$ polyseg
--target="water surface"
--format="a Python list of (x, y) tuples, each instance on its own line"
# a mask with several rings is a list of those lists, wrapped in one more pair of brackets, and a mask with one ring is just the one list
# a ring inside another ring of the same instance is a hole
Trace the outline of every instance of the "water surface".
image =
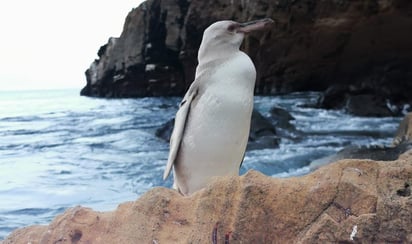
[[(123, 201), (132, 201), (154, 186), (170, 187), (172, 183), (170, 178), (164, 182), (162, 176), (168, 153), (168, 143), (154, 136), (156, 129), (174, 116), (180, 98), (104, 99), (80, 97), (77, 90), (0, 92), (0, 240), (16, 228), (36, 224), (46, 224), (67, 208), (81, 205), (101, 211), (113, 210)], [(291, 112), (295, 119), (293, 123), (301, 133), (288, 139), (282, 139), (279, 149), (266, 149), (247, 152), (241, 171), (242, 174), (251, 169), (259, 170), (265, 174), (276, 177), (285, 177), (304, 174), (309, 172), (308, 164), (315, 159), (332, 154), (348, 145), (389, 144), (394, 134), (400, 118), (363, 118), (350, 116), (340, 111), (329, 111), (301, 106), (314, 103), (318, 97), (318, 93), (295, 93), (287, 95), (272, 97), (256, 97), (256, 108), (264, 115), (269, 117), (270, 109), (274, 106), (281, 107)]]

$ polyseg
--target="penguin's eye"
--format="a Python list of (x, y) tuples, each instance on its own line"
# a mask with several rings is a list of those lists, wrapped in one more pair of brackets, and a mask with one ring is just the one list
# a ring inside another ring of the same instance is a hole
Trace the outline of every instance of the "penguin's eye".
[(235, 30), (240, 26), (237, 24), (232, 24), (228, 26), (227, 30), (230, 32), (235, 32)]

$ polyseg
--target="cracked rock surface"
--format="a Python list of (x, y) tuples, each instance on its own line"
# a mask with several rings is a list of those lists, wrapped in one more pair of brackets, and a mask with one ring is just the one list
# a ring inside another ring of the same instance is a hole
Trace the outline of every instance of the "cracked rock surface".
[(189, 197), (183, 197), (173, 190), (164, 188), (154, 188), (135, 201), (121, 204), (114, 212), (97, 212), (88, 208), (76, 207), (55, 218), (48, 226), (33, 226), (17, 230), (10, 235), (2, 244), (17, 243), (188, 243), (212, 243), (212, 233), (215, 232), (217, 243), (223, 243), (226, 235), (230, 232), (230, 243), (408, 243), (412, 243), (412, 199), (410, 187), (412, 183), (412, 151), (408, 151), (394, 161), (350, 160), (343, 160), (320, 168), (311, 174), (297, 178), (280, 179), (268, 177), (255, 171), (250, 171), (241, 177), (225, 177), (217, 178), (206, 188), (197, 192)]

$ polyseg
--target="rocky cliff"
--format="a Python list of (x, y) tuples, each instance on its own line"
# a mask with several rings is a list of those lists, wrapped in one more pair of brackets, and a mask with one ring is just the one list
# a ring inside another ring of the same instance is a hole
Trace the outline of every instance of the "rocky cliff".
[(224, 177), (216, 179), (212, 184), (189, 197), (183, 197), (173, 190), (162, 188), (154, 188), (135, 201), (121, 204), (114, 212), (96, 212), (88, 208), (78, 207), (70, 209), (56, 218), (47, 226), (34, 226), (18, 230), (11, 234), (2, 244), (54, 243), (224, 243), (225, 239), (233, 243), (412, 243), (412, 198), (411, 194), (412, 174), (412, 150), (391, 162), (364, 160), (344, 160), (321, 168), (311, 174), (300, 178), (278, 179), (267, 177), (257, 172), (251, 171), (240, 177)]
[(187, 0), (148, 0), (130, 12), (125, 21), (123, 32), (119, 38), (111, 38), (107, 44), (101, 47), (98, 53), (99, 57), (86, 72), (87, 84), (80, 94), (91, 96), (110, 97), (128, 97), (170, 95), (181, 95), (192, 81), (197, 63), (196, 55), (203, 31), (209, 24), (221, 19), (232, 19), (240, 22), (265, 17), (270, 17), (277, 20), (271, 31), (250, 36), (246, 39), (242, 48), (252, 57), (258, 72), (256, 94), (263, 94), (307, 90), (324, 90), (331, 87), (338, 93), (324, 99), (321, 105), (325, 107), (341, 107), (349, 103), (349, 107), (364, 98), (358, 95), (371, 95), (365, 98), (375, 104), (386, 104), (389, 100), (393, 105), (412, 104), (409, 94), (412, 90), (412, 2), (407, 0), (320, 1), (310, 0), (270, 0), (248, 1), (217, 0), (213, 1)]

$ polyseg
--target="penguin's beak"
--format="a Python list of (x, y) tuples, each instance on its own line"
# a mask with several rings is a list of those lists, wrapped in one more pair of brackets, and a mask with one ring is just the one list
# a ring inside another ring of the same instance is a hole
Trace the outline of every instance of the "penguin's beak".
[(254, 31), (263, 29), (274, 22), (275, 21), (269, 18), (265, 18), (263, 19), (258, 20), (242, 23), (240, 23), (238, 28), (237, 31), (237, 32), (241, 32), (246, 34), (251, 32)]

